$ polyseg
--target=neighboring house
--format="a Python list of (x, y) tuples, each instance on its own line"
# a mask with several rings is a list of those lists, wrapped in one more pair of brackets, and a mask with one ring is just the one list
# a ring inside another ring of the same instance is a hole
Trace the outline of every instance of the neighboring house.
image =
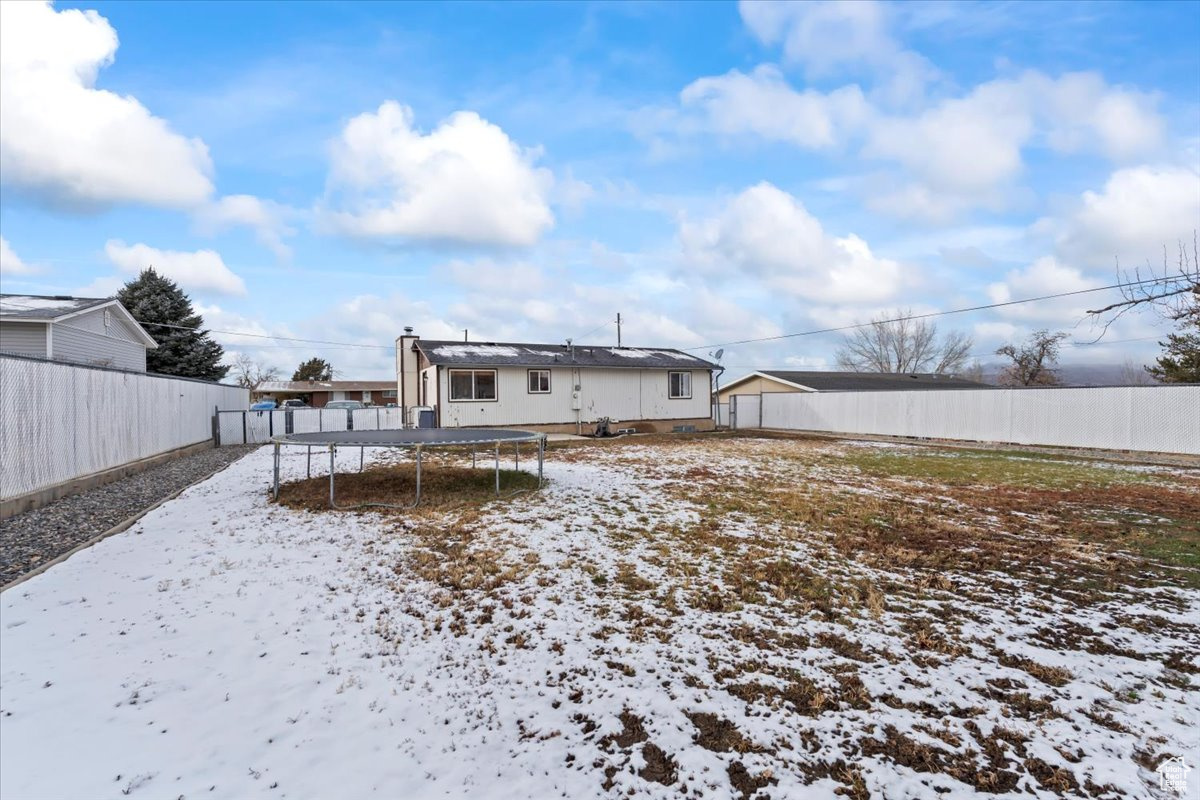
[(988, 385), (948, 375), (931, 374), (831, 372), (819, 371), (757, 371), (720, 386), (719, 391), (719, 403), (728, 403), (731, 395), (760, 395), (764, 393), (897, 391), (959, 389), (988, 389)]
[(395, 381), (269, 381), (261, 384), (251, 392), (251, 402), (270, 398), (280, 403), (289, 399), (298, 399), (315, 408), (324, 407), (328, 402), (339, 400), (359, 401), (367, 405), (384, 406), (397, 404), (397, 389)]
[(693, 425), (700, 430), (711, 429), (711, 376), (715, 365), (679, 350), (581, 345), (438, 341), (422, 340), (409, 330), (397, 340), (397, 383), (402, 407), (427, 406), (434, 409), (439, 427), (518, 426), (554, 432), (577, 432), (604, 416), (611, 419), (616, 427), (632, 427), (642, 431), (669, 431), (680, 425)]
[(157, 347), (157, 343), (115, 298), (81, 298), (65, 296), (43, 296), (0, 294), (0, 352), (77, 363), (146, 372), (146, 349)]

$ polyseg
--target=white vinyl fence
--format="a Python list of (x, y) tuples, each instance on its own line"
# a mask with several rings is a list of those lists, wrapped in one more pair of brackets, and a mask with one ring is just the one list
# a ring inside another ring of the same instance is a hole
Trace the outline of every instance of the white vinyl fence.
[(252, 411), (222, 411), (218, 413), (218, 443), (222, 445), (266, 443), (274, 436), (296, 433), (355, 430), (397, 430), (404, 427), (404, 414), (401, 408), (380, 408), (328, 409), (304, 408)]
[[(1055, 446), (1193, 454), (1200, 454), (1200, 385), (1161, 385), (1136, 387), (1120, 387), (811, 393), (765, 393), (742, 406), (747, 396), (736, 396), (730, 413), (737, 428), (753, 427)], [(749, 424), (760, 415), (759, 425)]]
[(247, 408), (249, 398), (247, 389), (215, 383), (0, 355), (0, 500), (7, 500), (50, 486), (212, 438), (212, 420), (214, 408)]

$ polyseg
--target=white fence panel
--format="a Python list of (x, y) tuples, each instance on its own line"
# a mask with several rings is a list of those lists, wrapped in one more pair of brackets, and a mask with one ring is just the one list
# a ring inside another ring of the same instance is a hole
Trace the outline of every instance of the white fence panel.
[(349, 422), (350, 418), (348, 410), (343, 409), (325, 409), (320, 411), (320, 420), (321, 430), (326, 431), (344, 431), (349, 429)]
[[(1200, 385), (1166, 386), (919, 391), (903, 392), (768, 393), (761, 395), (761, 427), (768, 428), (1072, 447), (1200, 454)], [(751, 412), (743, 418), (746, 396), (736, 396), (736, 427), (750, 428)]]
[(379, 430), (395, 430), (405, 428), (403, 408), (382, 408), (377, 410), (379, 411)]
[(271, 411), (246, 411), (246, 424), (245, 429), (247, 444), (256, 444), (268, 442), (273, 434), (273, 420)]
[(373, 408), (365, 408), (351, 410), (351, 417), (353, 429), (357, 431), (362, 430), (380, 430), (380, 413), (381, 409)]
[(714, 417), (715, 424), (719, 427), (728, 427), (730, 424), (730, 414), (729, 403), (718, 403), (714, 405)]
[(0, 499), (6, 500), (58, 484), (212, 438), (212, 416), (214, 408), (245, 409), (248, 405), (248, 391), (239, 387), (26, 358), (0, 355)]
[(761, 398), (757, 395), (733, 395), (730, 399), (730, 414), (731, 426), (735, 429), (748, 429), (762, 427), (761, 404)]
[(321, 411), (317, 409), (297, 409), (291, 412), (292, 418), (292, 433), (303, 433), (318, 432), (322, 430), (321, 425)]

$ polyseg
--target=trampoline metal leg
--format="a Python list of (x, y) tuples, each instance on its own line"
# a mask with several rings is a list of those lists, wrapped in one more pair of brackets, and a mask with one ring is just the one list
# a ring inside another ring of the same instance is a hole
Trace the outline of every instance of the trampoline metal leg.
[(311, 458), (312, 448), (310, 445), (307, 449), (306, 478), (311, 478)]
[(273, 467), (273, 495), (275, 500), (278, 500), (279, 495), (280, 473), (281, 446), (277, 442), (274, 446)]
[(514, 445), (514, 469), (519, 471), (519, 464), (520, 444), (518, 443)]
[(472, 447), (472, 466), (473, 470), (477, 466), (476, 459), (477, 452), (475, 447)]
[(495, 490), (498, 497), (500, 493), (500, 445), (497, 441), (495, 453)]
[(364, 462), (365, 447), (360, 447), (360, 470), (359, 468), (360, 474), (363, 470)]
[(422, 477), (422, 451), (419, 446), (416, 450), (416, 497), (413, 506), (419, 505), (421, 499)]
[(330, 445), (330, 508), (336, 508), (335, 498), (335, 462), (336, 446)]
[(541, 489), (543, 478), (543, 467), (544, 461), (545, 437), (538, 438), (538, 488)]

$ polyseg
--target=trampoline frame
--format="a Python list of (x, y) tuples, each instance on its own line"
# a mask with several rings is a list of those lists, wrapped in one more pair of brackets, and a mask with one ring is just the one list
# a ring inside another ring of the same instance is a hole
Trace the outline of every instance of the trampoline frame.
[[(353, 510), (363, 508), (384, 508), (406, 510), (417, 507), (421, 500), (422, 474), (422, 453), (425, 448), (472, 447), (472, 467), (476, 468), (478, 451), (480, 445), (495, 445), (495, 496), (500, 497), (500, 461), (502, 444), (514, 444), (514, 469), (519, 470), (520, 444), (535, 441), (537, 445), (538, 479), (537, 489), (541, 490), (544, 480), (544, 459), (547, 434), (528, 431), (500, 429), (470, 429), (471, 437), (442, 440), (431, 438), (427, 441), (370, 440), (360, 434), (399, 434), (420, 432), (465, 431), (455, 428), (403, 429), (395, 431), (348, 431), (289, 434), (273, 437), (273, 498), (278, 501), (280, 490), (281, 448), (285, 446), (302, 446), (307, 447), (306, 477), (311, 478), (312, 448), (328, 449), (330, 462), (329, 484), (329, 503), (333, 510)], [(339, 506), (336, 502), (336, 453), (339, 448), (360, 448), (360, 474), (364, 469), (365, 449), (369, 447), (385, 447), (415, 450), (416, 476), (415, 500), (410, 504), (362, 503), (351, 506)], [(360, 433), (358, 441), (353, 437)]]

